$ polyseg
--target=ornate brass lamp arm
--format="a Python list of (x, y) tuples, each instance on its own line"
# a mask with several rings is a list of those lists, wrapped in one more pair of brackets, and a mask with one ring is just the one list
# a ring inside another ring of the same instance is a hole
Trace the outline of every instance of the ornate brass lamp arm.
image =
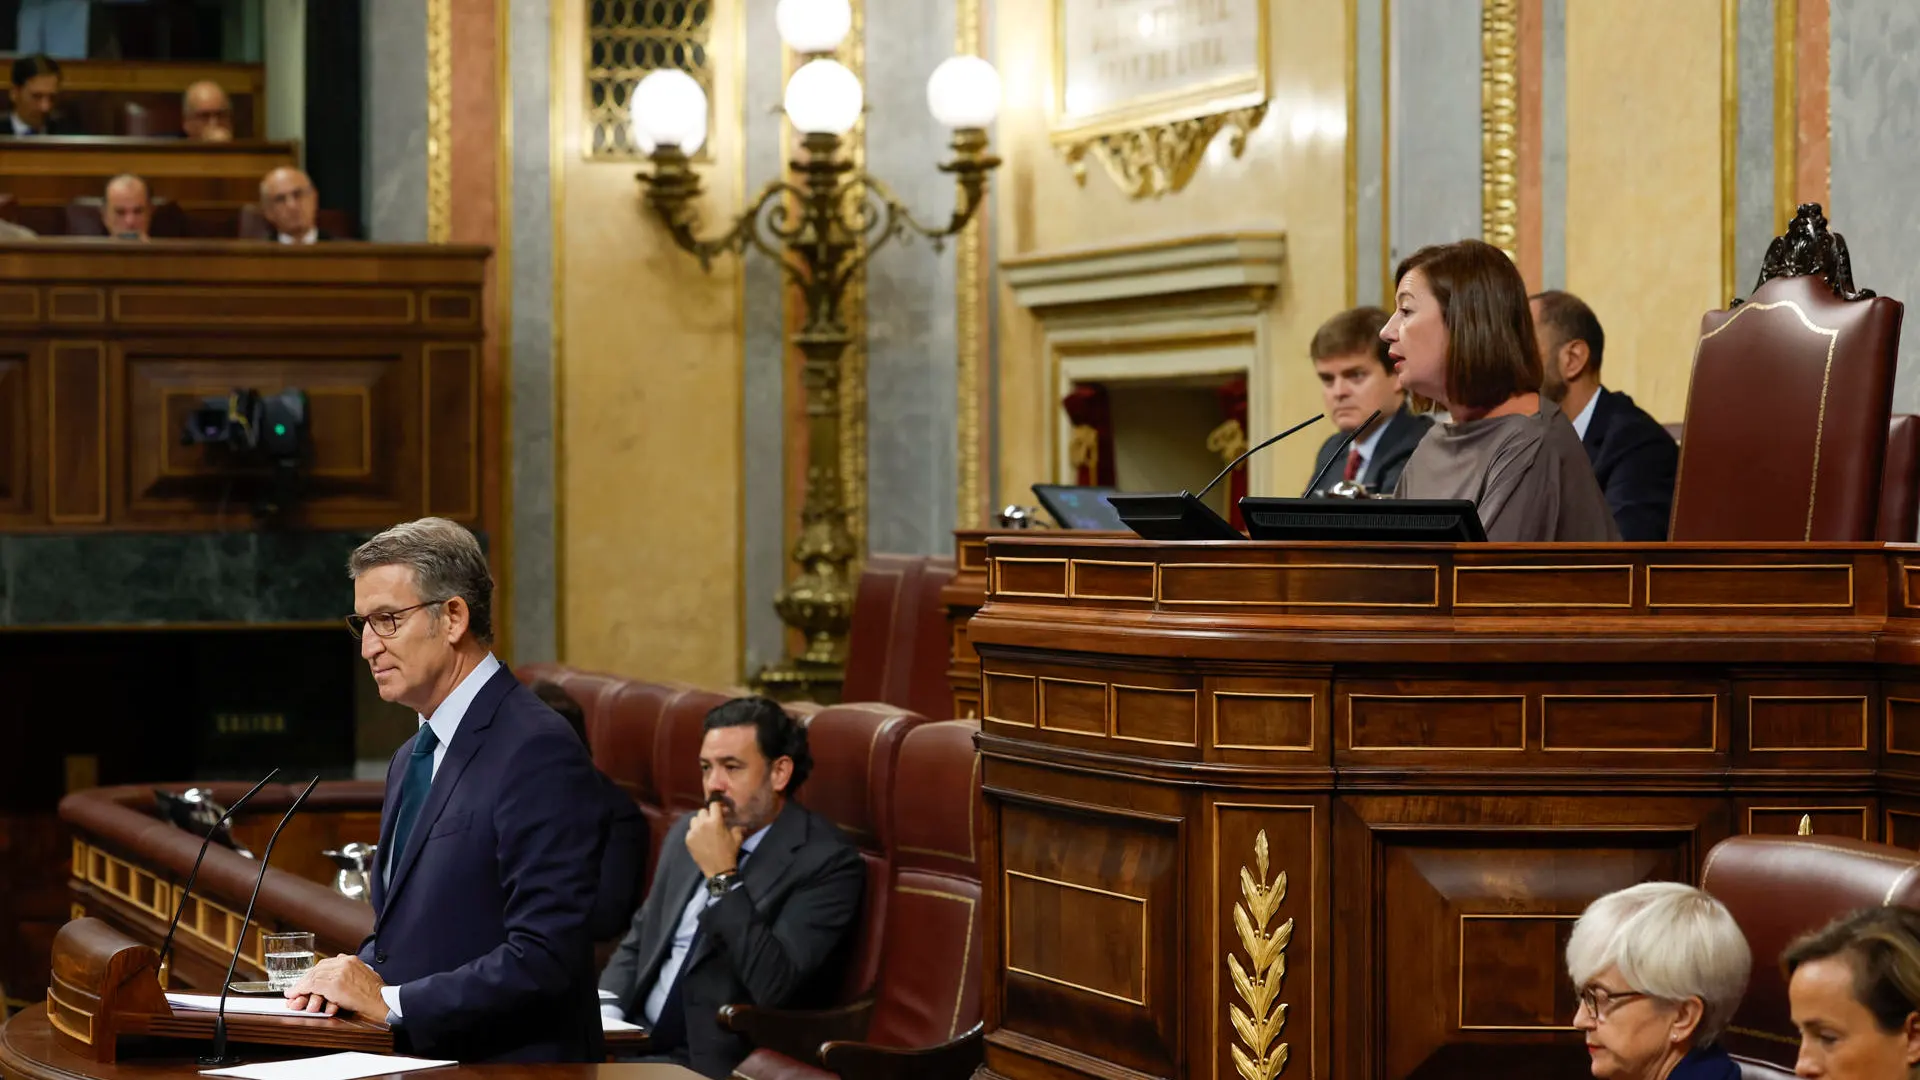
[(792, 222), (787, 199), (805, 200), (807, 192), (783, 180), (768, 183), (724, 235), (705, 239), (698, 237), (699, 215), (694, 202), (702, 193), (697, 173), (692, 170), (686, 154), (677, 147), (662, 146), (653, 154), (654, 172), (636, 174), (645, 187), (647, 201), (666, 226), (676, 245), (694, 255), (708, 272), (715, 257), (728, 253), (742, 254), (751, 245), (782, 266), (783, 270), (805, 289), (809, 283), (806, 268), (792, 260), (784, 249), (769, 242), (761, 233), (762, 228), (783, 244), (792, 242), (805, 231), (805, 221)]

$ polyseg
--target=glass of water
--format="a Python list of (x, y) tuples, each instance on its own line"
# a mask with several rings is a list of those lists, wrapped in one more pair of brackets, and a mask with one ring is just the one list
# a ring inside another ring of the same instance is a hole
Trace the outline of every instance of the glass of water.
[(263, 933), (262, 944), (266, 972), (272, 991), (283, 991), (291, 987), (315, 965), (314, 933), (309, 932)]

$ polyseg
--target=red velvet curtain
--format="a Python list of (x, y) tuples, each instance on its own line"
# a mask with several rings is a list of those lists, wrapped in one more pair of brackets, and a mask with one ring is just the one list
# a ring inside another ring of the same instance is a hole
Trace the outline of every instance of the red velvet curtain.
[[(1222, 466), (1246, 450), (1249, 445), (1247, 431), (1248, 404), (1247, 385), (1245, 379), (1236, 379), (1219, 388), (1217, 394), (1224, 421), (1208, 436), (1208, 449), (1221, 455)], [(1247, 467), (1243, 462), (1227, 477), (1229, 508), (1228, 520), (1237, 529), (1245, 530), (1238, 501), (1247, 494)]]
[(1068, 460), (1076, 469), (1076, 485), (1115, 486), (1115, 477), (1113, 432), (1109, 396), (1105, 387), (1097, 383), (1077, 383), (1061, 403), (1072, 425)]

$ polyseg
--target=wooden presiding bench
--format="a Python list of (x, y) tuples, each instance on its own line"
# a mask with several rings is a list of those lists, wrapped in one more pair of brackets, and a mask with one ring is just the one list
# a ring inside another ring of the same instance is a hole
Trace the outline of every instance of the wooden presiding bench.
[(0, 191), (13, 195), (17, 207), (11, 219), (43, 236), (67, 234), (66, 209), (77, 198), (100, 198), (109, 179), (125, 172), (145, 177), (154, 197), (171, 201), (181, 209), (194, 235), (235, 237), (241, 208), (258, 203), (260, 180), (274, 167), (299, 164), (297, 143), (281, 141), (241, 140), (225, 143), (203, 143), (174, 138), (75, 137), (0, 138)]
[(0, 530), (214, 529), (250, 525), (249, 476), (236, 477), (201, 445), (181, 445), (184, 422), (202, 399), (245, 387), (267, 394), (298, 387), (308, 394), (310, 445), (299, 496), (284, 523), (293, 528), (368, 529), (429, 514), (480, 524), (484, 420), (482, 283), (488, 249), (462, 245), (320, 244), (302, 248), (210, 242), (44, 239), (0, 245)]

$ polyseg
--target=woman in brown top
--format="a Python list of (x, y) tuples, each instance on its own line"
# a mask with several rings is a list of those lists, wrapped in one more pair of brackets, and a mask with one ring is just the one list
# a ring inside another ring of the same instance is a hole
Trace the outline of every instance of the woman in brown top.
[(1452, 422), (1433, 425), (1414, 452), (1395, 491), (1403, 499), (1471, 499), (1491, 541), (1617, 541), (1621, 537), (1578, 435), (1558, 407), (1539, 393), (1542, 373), (1524, 281), (1510, 259), (1498, 249), (1474, 239), (1421, 248), (1397, 267), (1396, 311), (1380, 333), (1405, 391), (1448, 410)]

